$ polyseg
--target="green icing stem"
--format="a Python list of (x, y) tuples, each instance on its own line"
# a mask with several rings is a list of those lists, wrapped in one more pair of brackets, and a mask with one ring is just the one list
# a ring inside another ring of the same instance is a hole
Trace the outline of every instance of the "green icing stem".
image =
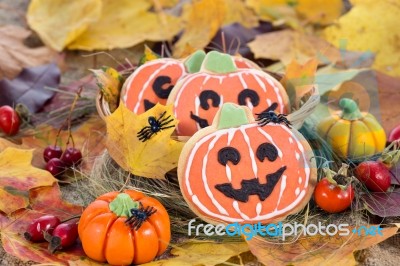
[(200, 69), (205, 57), (206, 57), (206, 53), (200, 49), (192, 54), (185, 60), (184, 64), (186, 68), (186, 70), (190, 73), (195, 73), (200, 71)]
[(123, 216), (128, 217), (132, 216), (130, 210), (133, 209), (138, 209), (140, 206), (139, 202), (132, 200), (128, 194), (124, 193), (120, 193), (109, 205), (110, 210), (119, 217)]
[(248, 118), (245, 110), (244, 107), (238, 106), (234, 104), (230, 103), (226, 103), (222, 106), (217, 128), (222, 129), (236, 127), (246, 124), (249, 124), (250, 122)]
[(234, 72), (238, 69), (237, 68), (232, 58), (229, 54), (226, 54), (215, 51), (210, 51), (206, 56), (203, 63), (202, 68), (211, 72), (220, 74), (224, 74)]
[(341, 107), (342, 111), (342, 113), (341, 118), (347, 120), (357, 120), (363, 117), (360, 111), (358, 106), (354, 100), (346, 98), (342, 98), (339, 102), (339, 106)]

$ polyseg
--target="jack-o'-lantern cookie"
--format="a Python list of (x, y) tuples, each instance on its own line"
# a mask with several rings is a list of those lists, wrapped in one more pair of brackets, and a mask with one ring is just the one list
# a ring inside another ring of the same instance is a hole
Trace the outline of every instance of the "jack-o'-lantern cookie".
[(276, 106), (276, 111), (280, 113), (287, 113), (289, 110), (289, 101), (287, 93), (281, 84), (274, 78), (261, 70), (249, 68), (250, 69), (238, 69), (235, 65), (234, 60), (231, 56), (213, 51), (207, 54), (202, 64), (200, 71), (196, 73), (187, 75), (179, 81), (171, 92), (167, 102), (169, 104), (173, 104), (175, 117), (180, 121), (177, 127), (177, 134), (181, 136), (190, 136), (200, 129), (208, 126), (223, 103), (230, 102), (248, 106), (254, 114), (263, 112), (268, 108), (272, 106)]
[[(121, 96), (123, 103), (136, 114), (140, 114), (151, 108), (158, 103), (165, 105), (168, 97), (172, 89), (179, 79), (190, 73), (198, 72), (206, 55), (204, 51), (199, 50), (194, 53), (184, 60), (180, 60), (171, 58), (161, 58), (149, 61), (137, 68), (126, 81), (122, 89)], [(236, 56), (233, 57), (235, 64), (238, 68), (259, 68), (256, 64), (247, 59)]]
[(259, 123), (255, 122), (252, 113), (247, 107), (229, 103), (225, 103), (217, 114), (212, 125), (197, 132), (184, 146), (178, 164), (178, 177), (181, 191), (190, 208), (203, 219), (211, 223), (269, 223), (283, 220), (287, 215), (297, 213), (308, 203), (315, 187), (317, 172), (312, 150), (308, 143), (296, 129), (290, 128), (286, 118), (282, 115), (278, 116), (273, 112), (261, 115)]

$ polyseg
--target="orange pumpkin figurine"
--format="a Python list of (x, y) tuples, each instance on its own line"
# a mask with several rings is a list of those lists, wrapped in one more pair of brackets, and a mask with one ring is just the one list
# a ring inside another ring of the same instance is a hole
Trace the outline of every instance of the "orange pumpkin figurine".
[(211, 223), (269, 223), (283, 220), (288, 215), (300, 211), (310, 200), (316, 183), (317, 173), (313, 152), (307, 141), (296, 129), (290, 128), (290, 124), (282, 114), (278, 115), (270, 109), (259, 115), (257, 123), (248, 107), (240, 106), (227, 102), (217, 114), (212, 125), (197, 132), (185, 145), (180, 156), (178, 166), (178, 178), (182, 194), (193, 211), (203, 219)]
[(260, 70), (252, 68), (248, 69), (238, 69), (235, 65), (234, 59), (229, 55), (213, 51), (207, 54), (203, 62), (200, 72), (187, 75), (178, 82), (172, 90), (167, 102), (174, 105), (174, 112), (176, 117), (180, 122), (177, 127), (177, 134), (181, 136), (190, 136), (200, 129), (209, 125), (217, 112), (224, 102), (231, 102), (248, 106), (254, 114), (262, 112), (273, 105), (279, 113), (287, 113), (289, 110), (289, 99), (284, 88), (275, 78)]
[(171, 237), (169, 216), (164, 207), (156, 199), (146, 196), (140, 192), (127, 189), (124, 193), (112, 192), (103, 195), (99, 197), (86, 208), (81, 217), (79, 222), (78, 231), (84, 251), (88, 257), (94, 260), (102, 262), (107, 262), (113, 265), (125, 265), (145, 263), (151, 261), (157, 256), (161, 255), (167, 248)]

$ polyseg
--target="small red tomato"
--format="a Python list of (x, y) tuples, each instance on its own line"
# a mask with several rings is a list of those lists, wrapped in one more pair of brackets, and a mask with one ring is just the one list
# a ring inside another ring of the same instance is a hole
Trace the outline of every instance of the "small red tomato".
[(17, 113), (12, 107), (6, 105), (1, 107), (0, 108), (0, 129), (6, 134), (11, 136), (17, 134), (19, 130), (20, 124), (20, 119)]
[(390, 133), (388, 139), (389, 142), (392, 142), (396, 140), (400, 140), (400, 125), (399, 125), (393, 129)]
[(314, 198), (317, 205), (324, 210), (330, 213), (335, 213), (342, 212), (350, 206), (352, 201), (354, 197), (354, 191), (351, 185), (344, 187), (332, 182), (327, 178), (322, 178), (324, 179), (320, 180), (316, 186), (314, 193)]
[(375, 192), (386, 192), (391, 184), (391, 175), (389, 170), (385, 164), (380, 161), (366, 161), (359, 164), (356, 168), (354, 174), (361, 182), (365, 184), (368, 189)]

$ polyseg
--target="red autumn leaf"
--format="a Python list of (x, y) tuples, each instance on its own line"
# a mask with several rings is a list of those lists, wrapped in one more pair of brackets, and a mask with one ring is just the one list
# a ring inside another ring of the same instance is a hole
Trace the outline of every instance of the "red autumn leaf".
[(28, 206), (28, 191), (36, 187), (47, 186), (51, 186), (56, 180), (49, 172), (33, 167), (31, 164), (33, 154), (33, 150), (25, 150), (9, 147), (0, 153), (0, 211), (9, 214), (17, 210)]
[(56, 64), (52, 62), (52, 64), (43, 65), (24, 69), (22, 71), (15, 79), (11, 80), (6, 79), (0, 80), (0, 86), (2, 94), (0, 98), (0, 105), (7, 105), (14, 106), (18, 103), (21, 103), (28, 107), (31, 112), (35, 112), (42, 108), (47, 101), (53, 97), (54, 92), (45, 88), (46, 87), (57, 87), (60, 81), (60, 70)]
[[(105, 145), (105, 130), (106, 132), (105, 123), (98, 117), (94, 117), (82, 123), (79, 127), (73, 129), (72, 134), (76, 148), (81, 150), (83, 158), (83, 162), (80, 166), (80, 170), (87, 174), (90, 171), (96, 156), (103, 152)], [(36, 130), (32, 131), (30, 135), (22, 139), (23, 147), (31, 148), (35, 149), (34, 154), (35, 158), (34, 161), (34, 165), (39, 167), (44, 168), (45, 164), (43, 157), (43, 152), (46, 147), (55, 143), (58, 129), (52, 127), (47, 125), (43, 125), (36, 128)], [(58, 143), (65, 151), (66, 144), (68, 137), (68, 131), (62, 130), (60, 135)]]
[(84, 207), (73, 205), (62, 200), (59, 187), (56, 183), (54, 186), (34, 189), (29, 194), (29, 199), (32, 209), (19, 210), (8, 217), (0, 214), (0, 230), (3, 247), (6, 252), (18, 258), (23, 261), (34, 261), (40, 263), (56, 263), (68, 265), (68, 261), (80, 261), (85, 255), (79, 241), (73, 246), (67, 250), (63, 251), (58, 251), (53, 254), (49, 253), (47, 249), (48, 243), (32, 243), (26, 240), (23, 235), (29, 223), (33, 220), (43, 215), (48, 214), (56, 215), (62, 220), (81, 214)]
[(366, 194), (361, 195), (361, 199), (364, 203), (366, 208), (372, 213), (381, 217), (400, 217), (400, 189), (395, 189), (394, 191), (388, 192), (373, 192)]

